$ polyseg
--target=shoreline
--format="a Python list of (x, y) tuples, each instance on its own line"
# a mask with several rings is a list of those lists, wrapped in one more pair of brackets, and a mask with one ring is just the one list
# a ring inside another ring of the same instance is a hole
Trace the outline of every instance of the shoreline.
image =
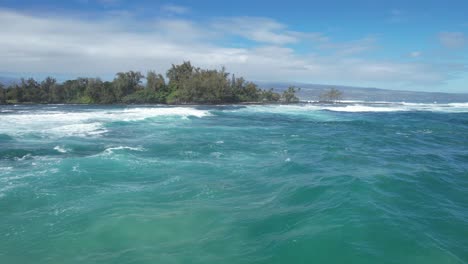
[(94, 104), (72, 103), (14, 103), (0, 104), (0, 107), (5, 106), (158, 106), (162, 107), (187, 106), (257, 106), (277, 105), (275, 106), (288, 105), (309, 105), (332, 106), (366, 105), (378, 105), (382, 106), (389, 105), (422, 104), (436, 105), (459, 104), (467, 104), (468, 102), (465, 101), (461, 102), (440, 102), (436, 103), (432, 102), (428, 102), (420, 103), (422, 102), (388, 101), (389, 102), (381, 101), (347, 101), (331, 102), (319, 101), (303, 100), (305, 101), (293, 102), (289, 103), (279, 102), (250, 102), (228, 103), (214, 103), (210, 104), (206, 103), (197, 103), (175, 104), (127, 104), (123, 103), (107, 104)]
[[(127, 104), (123, 103), (103, 104), (96, 104), (74, 103), (30, 103), (26, 102), (18, 103), (12, 103), (0, 104), (0, 106), (23, 105), (71, 105), (94, 106), (130, 106), (134, 105), (149, 106), (225, 106), (248, 105), (300, 105), (304, 104), (331, 105), (347, 105), (355, 103), (375, 103), (373, 102), (336, 102), (314, 101), (300, 101), (298, 102), (285, 103), (283, 102), (250, 102), (228, 103), (191, 103), (169, 104), (156, 103), (154, 104)], [(392, 101), (387, 103), (393, 103)]]

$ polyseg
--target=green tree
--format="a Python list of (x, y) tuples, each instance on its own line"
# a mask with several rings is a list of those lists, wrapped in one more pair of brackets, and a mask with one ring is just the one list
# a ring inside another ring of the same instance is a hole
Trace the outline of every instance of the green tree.
[(64, 102), (69, 103), (82, 103), (82, 99), (85, 95), (85, 91), (87, 86), (88, 80), (87, 78), (78, 78), (78, 79), (66, 81), (63, 85)]
[(23, 89), (17, 84), (14, 85), (9, 87), (7, 91), (7, 100), (8, 100), (14, 103), (19, 103), (23, 102)]
[(263, 90), (261, 94), (262, 101), (265, 102), (278, 102), (281, 98), (281, 96), (277, 93), (274, 92), (273, 88), (272, 88), (268, 90)]
[(166, 102), (166, 98), (168, 94), (168, 90), (163, 76), (161, 74), (157, 74), (153, 71), (148, 71), (146, 78), (147, 80), (145, 92), (140, 94), (145, 98), (145, 103), (164, 103)]
[(260, 90), (256, 84), (252, 82), (247, 82), (245, 86), (243, 88), (243, 93), (242, 91), (243, 96), (243, 100), (241, 101), (248, 102), (256, 102), (259, 100), (260, 96)]
[(117, 101), (115, 94), (115, 90), (112, 82), (109, 82), (107, 81), (102, 84), (102, 92), (100, 100), (100, 103), (105, 104), (109, 104), (116, 103)]
[(226, 93), (229, 86), (228, 74), (223, 67), (220, 71), (216, 70), (204, 70), (197, 68), (194, 72), (190, 79), (187, 80), (182, 87), (181, 96), (184, 102), (207, 103), (222, 103)]
[(64, 86), (59, 84), (54, 84), (50, 89), (49, 98), (49, 102), (52, 103), (62, 103), (66, 101), (65, 99)]
[(27, 78), (29, 79), (21, 79), (20, 88), (22, 90), (23, 94), (22, 102), (35, 103), (40, 103), (42, 98), (40, 85), (36, 80), (32, 78)]
[(50, 95), (53, 88), (56, 84), (56, 79), (55, 79), (51, 77), (47, 77), (46, 79), (41, 82), (40, 87), (40, 99), (39, 99), (41, 103), (48, 103), (51, 101), (51, 97)]
[(169, 85), (171, 89), (178, 89), (185, 81), (189, 80), (192, 76), (193, 72), (196, 69), (191, 65), (190, 61), (184, 61), (181, 65), (176, 65), (172, 64), (172, 68), (167, 71), (166, 75), (169, 80)]
[(297, 88), (293, 86), (289, 86), (287, 90), (284, 91), (281, 98), (283, 102), (288, 103), (295, 103), (299, 102), (299, 98), (296, 96), (296, 92), (300, 91), (300, 88)]
[(103, 82), (98, 78), (89, 78), (87, 81), (87, 85), (85, 91), (85, 95), (86, 99), (92, 103), (101, 103), (101, 97), (103, 97)]
[(157, 74), (153, 71), (149, 71), (147, 74), (146, 79), (147, 79), (146, 88), (148, 90), (156, 93), (164, 91), (166, 87), (164, 78), (161, 74)]
[(126, 96), (135, 92), (141, 88), (140, 86), (141, 80), (144, 76), (139, 72), (130, 71), (128, 72), (121, 72), (117, 73), (113, 83), (115, 90), (115, 95), (118, 100)]
[(4, 86), (1, 82), (0, 84), (0, 104), (5, 104), (7, 102), (6, 97), (6, 91)]
[(320, 95), (320, 101), (329, 102), (334, 102), (338, 101), (342, 99), (343, 93), (337, 89), (336, 88), (332, 88), (325, 92)]

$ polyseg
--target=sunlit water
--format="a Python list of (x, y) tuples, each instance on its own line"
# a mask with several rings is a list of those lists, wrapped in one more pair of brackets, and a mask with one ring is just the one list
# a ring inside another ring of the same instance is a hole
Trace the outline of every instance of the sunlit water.
[(185, 107), (61, 106), (0, 106), (0, 263), (266, 263), (468, 263), (468, 104), (367, 104), (327, 105)]

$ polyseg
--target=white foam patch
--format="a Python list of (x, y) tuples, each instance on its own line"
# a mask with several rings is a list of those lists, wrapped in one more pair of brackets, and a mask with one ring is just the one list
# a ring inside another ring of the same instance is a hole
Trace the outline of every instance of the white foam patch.
[(278, 114), (285, 113), (300, 113), (309, 110), (320, 110), (320, 107), (316, 105), (302, 104), (304, 105), (295, 104), (293, 105), (252, 105), (237, 109), (238, 110), (233, 110), (233, 112), (248, 112), (269, 113), (280, 113)]
[(200, 110), (189, 107), (166, 107), (142, 108), (134, 108), (106, 110), (101, 109), (93, 111), (70, 112), (35, 110), (3, 113), (0, 117), (0, 133), (6, 134), (12, 136), (20, 136), (26, 134), (35, 134), (41, 136), (66, 137), (70, 136), (85, 137), (96, 137), (108, 132), (105, 128), (105, 124), (109, 122), (120, 121), (138, 121), (155, 117), (180, 117), (184, 119), (191, 117), (196, 117), (200, 118), (211, 115), (208, 110)]
[(219, 152), (213, 152), (209, 154), (211, 155), (209, 156), (215, 157), (213, 158), (220, 159), (223, 155), (223, 153)]
[(383, 106), (376, 107), (361, 105), (346, 105), (348, 106), (338, 107), (333, 106), (329, 107), (324, 107), (321, 109), (325, 110), (341, 112), (388, 112), (405, 111), (405, 108), (395, 107), (381, 107)]
[(352, 103), (326, 104), (321, 104), (313, 103), (309, 104), (287, 105), (254, 105), (230, 111), (237, 112), (250, 112), (282, 114), (308, 115), (320, 119), (334, 118), (332, 116), (328, 116), (322, 111), (325, 110), (336, 112), (390, 112), (413, 111), (445, 112), (454, 113), (468, 113), (468, 103), (450, 103), (446, 104), (430, 103), (408, 103), (402, 102), (398, 103), (384, 102), (361, 102), (357, 103), (353, 101)]
[(55, 146), (54, 149), (55, 150), (61, 153), (66, 153), (67, 151), (68, 150), (60, 146)]
[(0, 166), (0, 176), (6, 175), (6, 174), (10, 173), (13, 169), (13, 167), (4, 167)]
[(95, 122), (97, 123), (79, 124), (73, 124), (61, 126), (41, 131), (44, 133), (50, 133), (54, 134), (58, 136), (74, 136), (83, 137), (99, 135), (107, 132), (107, 130), (103, 128), (103, 124)]
[(117, 147), (112, 147), (105, 149), (103, 153), (106, 154), (114, 154), (114, 151), (123, 150), (128, 150), (141, 152), (146, 150), (145, 149), (141, 147), (135, 147), (123, 146), (119, 146)]
[(450, 103), (446, 105), (448, 105), (454, 107), (461, 107), (468, 108), (468, 102), (464, 102), (466, 103)]
[(370, 103), (365, 103), (345, 105), (345, 106), (338, 104), (337, 105), (325, 106), (321, 109), (332, 111), (341, 112), (388, 112), (411, 111), (417, 111), (440, 112), (459, 113), (463, 113), (468, 112), (468, 103), (450, 103), (446, 104), (430, 103), (410, 103), (402, 102), (398, 103), (382, 102), (372, 102)]
[(191, 116), (200, 118), (211, 115), (208, 110), (201, 110), (193, 108), (187, 107), (176, 107), (172, 108), (143, 108), (127, 109), (118, 114), (124, 117), (124, 121), (136, 121), (141, 120), (152, 117), (167, 116), (179, 116), (183, 118), (186, 118)]
[(15, 157), (15, 160), (18, 161), (24, 161), (30, 159), (31, 159), (34, 157), (29, 153), (21, 157)]
[(121, 146), (117, 146), (119, 147), (115, 147), (107, 148), (106, 151), (119, 150), (128, 149), (126, 150), (140, 151), (144, 151), (144, 149), (140, 147), (135, 147)]
[(228, 112), (243, 113), (250, 115), (255, 114), (270, 114), (286, 116), (291, 116), (314, 120), (322, 122), (335, 121), (345, 121), (348, 119), (346, 117), (338, 116), (332, 113), (328, 113), (325, 111), (319, 111), (324, 109), (316, 104), (292, 104), (290, 105), (250, 105), (236, 109), (232, 110), (224, 110)]

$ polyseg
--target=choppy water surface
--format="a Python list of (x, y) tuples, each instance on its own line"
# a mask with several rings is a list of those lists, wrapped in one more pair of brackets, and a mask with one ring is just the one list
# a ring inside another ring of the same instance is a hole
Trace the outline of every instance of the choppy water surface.
[(468, 104), (457, 104), (362, 104), (328, 105), (183, 107), (5, 106), (0, 106), (0, 263), (353, 263), (468, 263)]

